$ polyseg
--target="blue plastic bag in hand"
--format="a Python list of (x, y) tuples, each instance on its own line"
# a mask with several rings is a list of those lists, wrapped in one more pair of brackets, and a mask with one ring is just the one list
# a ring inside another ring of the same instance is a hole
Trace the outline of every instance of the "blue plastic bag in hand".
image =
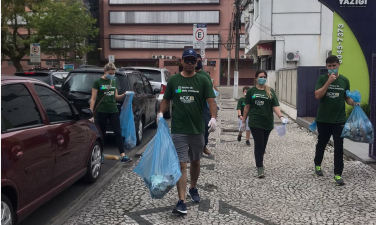
[[(356, 105), (353, 110), (344, 126), (341, 137), (350, 139), (351, 140), (357, 142), (369, 143), (370, 144), (374, 142), (374, 131), (372, 123), (370, 121), (360, 106)], [(356, 89), (354, 92), (346, 91), (347, 96), (352, 98), (356, 102), (361, 102), (361, 95)]]
[(177, 153), (171, 138), (170, 131), (166, 121), (162, 118), (159, 119), (157, 132), (153, 139), (149, 143), (140, 161), (134, 170), (144, 181), (146, 186), (148, 187), (152, 198), (155, 199), (161, 199), (174, 187), (181, 176), (180, 165)]
[(317, 122), (315, 121), (311, 123), (309, 127), (309, 130), (312, 131), (316, 131), (317, 129)]
[(136, 134), (134, 121), (134, 117), (132, 107), (132, 102), (134, 94), (134, 92), (127, 92), (125, 99), (121, 108), (120, 121), (122, 133), (122, 135), (125, 139), (124, 141), (124, 145), (126, 149), (133, 149), (136, 145), (137, 140), (136, 138)]

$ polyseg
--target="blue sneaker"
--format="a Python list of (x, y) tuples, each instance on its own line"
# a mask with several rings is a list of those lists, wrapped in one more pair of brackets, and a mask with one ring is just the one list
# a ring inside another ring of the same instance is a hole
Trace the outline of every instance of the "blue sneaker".
[(200, 197), (198, 193), (198, 189), (194, 187), (194, 188), (189, 189), (189, 193), (191, 197), (192, 202), (199, 203), (200, 201)]
[(105, 160), (104, 155), (101, 155), (101, 164), (105, 164)]
[(173, 210), (172, 213), (180, 215), (186, 215), (187, 213), (187, 209), (186, 205), (183, 200), (179, 200), (176, 206)]
[(132, 159), (126, 156), (123, 156), (121, 160), (121, 163), (128, 163), (132, 161)]

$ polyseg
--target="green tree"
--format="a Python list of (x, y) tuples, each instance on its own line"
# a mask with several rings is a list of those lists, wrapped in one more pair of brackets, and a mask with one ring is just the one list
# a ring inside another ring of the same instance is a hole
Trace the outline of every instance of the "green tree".
[(38, 13), (34, 14), (32, 20), (36, 30), (38, 38), (40, 39), (41, 49), (44, 54), (54, 57), (60, 66), (61, 61), (69, 59), (69, 54), (75, 52), (80, 55), (82, 55), (93, 50), (94, 46), (83, 44), (88, 38), (96, 36), (98, 32), (98, 28), (95, 27), (96, 20), (92, 18), (89, 11), (85, 6), (82, 1), (72, 0), (67, 0), (65, 1), (51, 1), (45, 7), (38, 10)]
[(20, 62), (23, 57), (29, 54), (30, 50), (30, 44), (34, 41), (39, 41), (34, 37), (35, 30), (31, 21), (31, 15), (32, 15), (29, 11), (35, 8), (42, 8), (46, 1), (47, 0), (2, 0), (1, 5), (1, 50), (2, 56), (8, 56), (13, 63), (17, 71), (22, 71), (22, 66)]

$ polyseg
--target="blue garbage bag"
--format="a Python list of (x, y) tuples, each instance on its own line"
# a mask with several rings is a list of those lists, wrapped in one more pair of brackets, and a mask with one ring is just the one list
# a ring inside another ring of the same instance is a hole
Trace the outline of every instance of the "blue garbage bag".
[(134, 93), (135, 92), (127, 92), (125, 99), (121, 108), (120, 120), (121, 128), (121, 133), (124, 138), (125, 138), (124, 143), (124, 147), (127, 149), (133, 149), (136, 145), (137, 140), (136, 138), (136, 134), (134, 121), (134, 117), (132, 108), (132, 104)]
[(174, 187), (181, 176), (180, 165), (177, 153), (171, 138), (170, 131), (166, 121), (160, 117), (158, 125), (157, 133), (149, 143), (140, 161), (134, 170), (144, 181), (145, 184), (149, 189), (152, 199), (161, 199)]
[(317, 129), (317, 122), (315, 121), (311, 123), (309, 127), (309, 130), (312, 131), (316, 131)]
[[(355, 142), (360, 142), (372, 144), (374, 141), (374, 131), (372, 123), (359, 105), (356, 105), (353, 110), (344, 126), (341, 137), (350, 139)], [(359, 91), (355, 90), (354, 92), (346, 91), (347, 96), (352, 98), (356, 102), (361, 102), (361, 96)]]

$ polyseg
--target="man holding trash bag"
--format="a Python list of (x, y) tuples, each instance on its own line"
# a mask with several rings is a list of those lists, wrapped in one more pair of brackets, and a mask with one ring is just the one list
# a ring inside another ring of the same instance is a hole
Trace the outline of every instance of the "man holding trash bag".
[(204, 141), (205, 126), (203, 116), (203, 106), (206, 100), (208, 102), (211, 118), (208, 124), (209, 132), (215, 131), (216, 127), (216, 110), (215, 96), (210, 82), (205, 76), (195, 74), (195, 68), (197, 64), (197, 53), (192, 49), (188, 49), (183, 52), (181, 62), (184, 71), (173, 76), (169, 79), (163, 99), (160, 105), (160, 110), (157, 119), (163, 117), (163, 113), (167, 110), (170, 100), (173, 100), (174, 108), (172, 115), (172, 120), (171, 129), (172, 139), (178, 155), (180, 163), (180, 167), (182, 175), (177, 184), (179, 200), (176, 207), (174, 208), (173, 213), (183, 215), (187, 214), (185, 199), (187, 182), (187, 162), (191, 163), (190, 169), (191, 181), (189, 192), (192, 202), (200, 202), (200, 197), (197, 188), (197, 182), (200, 172), (200, 160), (202, 156), (205, 142)]
[(326, 66), (328, 70), (328, 74), (321, 75), (318, 79), (316, 85), (315, 97), (320, 100), (320, 103), (316, 119), (318, 132), (318, 141), (316, 147), (316, 152), (314, 161), (315, 165), (315, 171), (317, 176), (323, 176), (321, 165), (324, 155), (325, 148), (331, 136), (333, 135), (334, 145), (334, 180), (338, 186), (344, 185), (344, 182), (342, 178), (342, 174), (344, 165), (343, 160), (343, 138), (341, 138), (341, 134), (346, 121), (345, 102), (350, 105), (354, 106), (357, 104), (350, 98), (346, 96), (346, 91), (350, 89), (350, 84), (348, 79), (342, 75), (338, 74), (338, 70), (341, 65), (337, 56), (331, 55), (326, 60)]

